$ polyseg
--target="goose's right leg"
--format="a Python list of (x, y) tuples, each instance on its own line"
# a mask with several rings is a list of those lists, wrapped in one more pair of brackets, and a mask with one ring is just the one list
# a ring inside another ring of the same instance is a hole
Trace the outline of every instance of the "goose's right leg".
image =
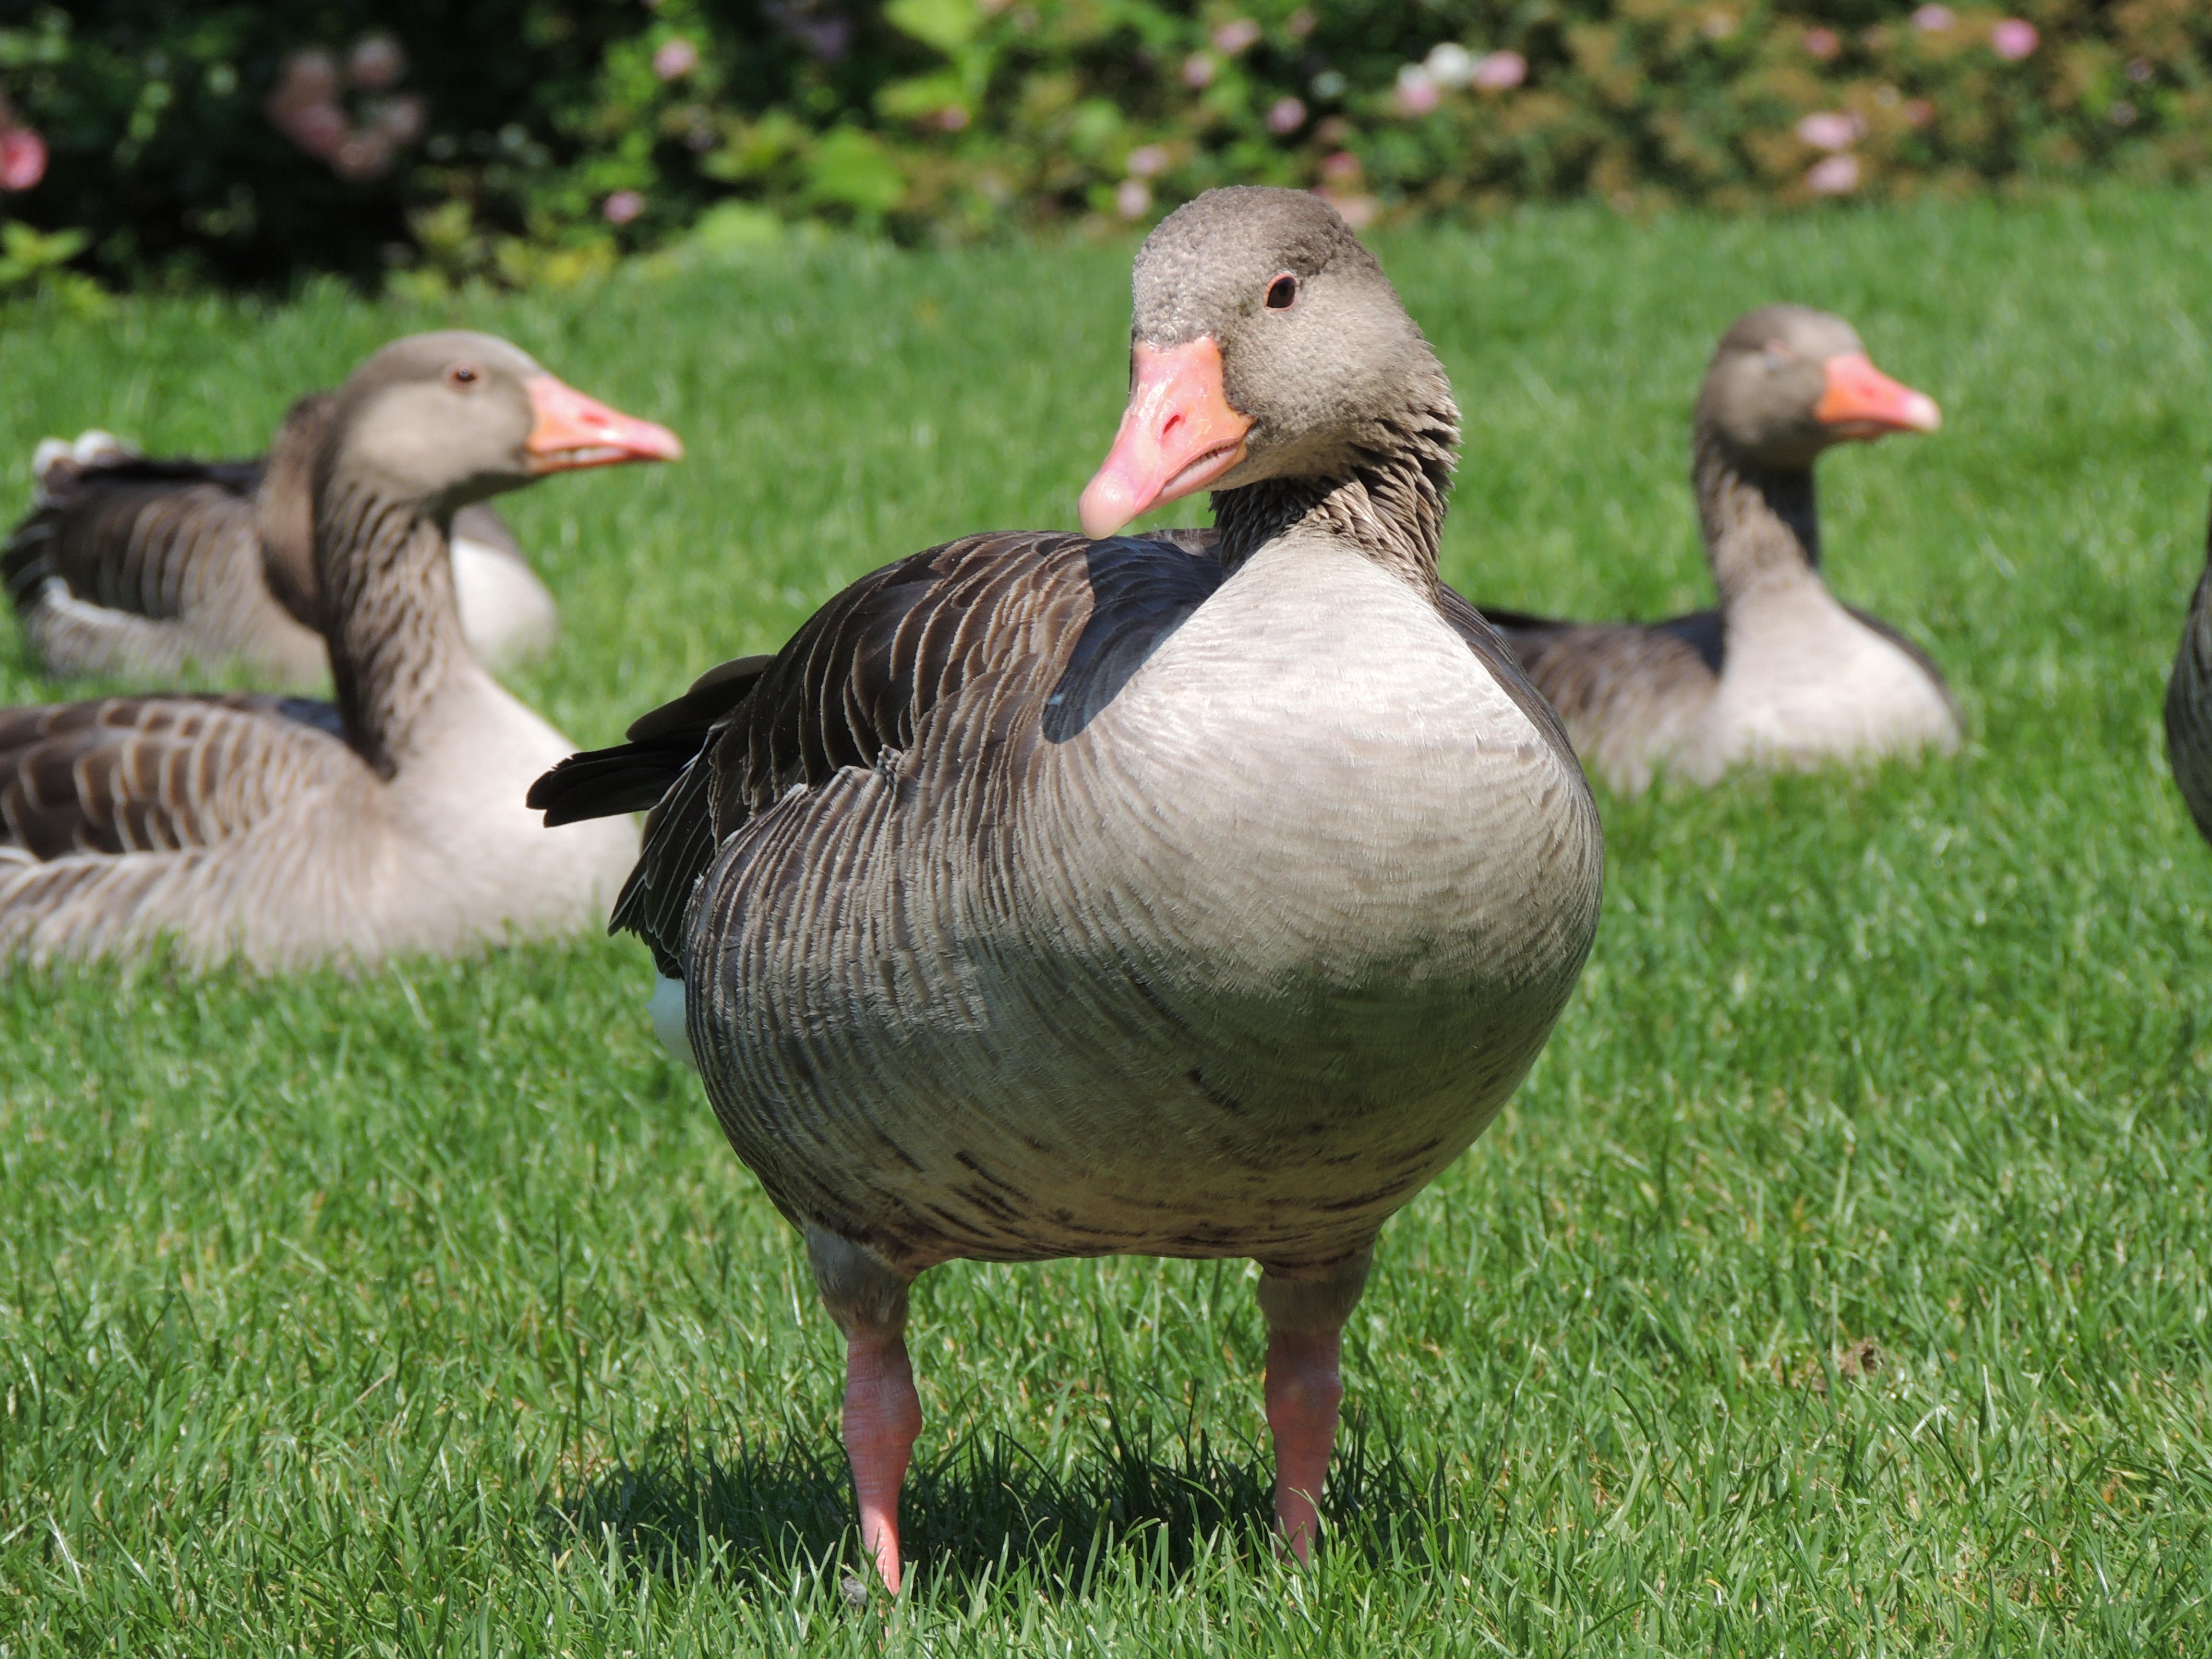
[(843, 1437), (854, 1479), (863, 1547), (872, 1554), (885, 1587), (896, 1595), (902, 1577), (897, 1513), (900, 1492), (921, 1425), (920, 1404), (903, 1338), (910, 1283), (865, 1249), (811, 1225), (805, 1236), (821, 1297), (847, 1338), (847, 1376), (842, 1418)]

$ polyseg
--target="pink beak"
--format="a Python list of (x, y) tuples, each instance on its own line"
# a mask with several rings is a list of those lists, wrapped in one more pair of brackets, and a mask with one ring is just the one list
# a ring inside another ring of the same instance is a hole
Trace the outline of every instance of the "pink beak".
[(1234, 410), (1226, 401), (1219, 348), (1212, 337), (1201, 336), (1182, 345), (1161, 349), (1139, 342), (1133, 348), (1131, 396), (1111, 450), (1080, 497), (1079, 515), (1084, 533), (1097, 539), (1114, 535), (1143, 513), (1204, 488), (1243, 463), (1252, 419)]
[(1898, 431), (1934, 432), (1941, 427), (1941, 412), (1934, 399), (1885, 375), (1863, 354), (1845, 354), (1829, 359), (1823, 367), (1826, 389), (1814, 411), (1814, 418), (1843, 439), (1871, 440)]
[(524, 446), (535, 474), (653, 459), (678, 460), (684, 453), (681, 441), (666, 428), (621, 413), (546, 374), (532, 377), (526, 384), (537, 421)]

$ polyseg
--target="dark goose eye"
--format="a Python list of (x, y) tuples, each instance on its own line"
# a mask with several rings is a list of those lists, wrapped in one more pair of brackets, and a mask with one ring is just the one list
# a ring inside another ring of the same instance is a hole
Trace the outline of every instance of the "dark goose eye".
[(448, 371), (448, 379), (453, 385), (465, 386), (474, 384), (479, 378), (479, 371), (471, 365), (463, 364), (455, 366)]
[(1265, 303), (1269, 309), (1287, 309), (1293, 304), (1297, 297), (1298, 286), (1296, 276), (1284, 273), (1273, 279), (1267, 291)]

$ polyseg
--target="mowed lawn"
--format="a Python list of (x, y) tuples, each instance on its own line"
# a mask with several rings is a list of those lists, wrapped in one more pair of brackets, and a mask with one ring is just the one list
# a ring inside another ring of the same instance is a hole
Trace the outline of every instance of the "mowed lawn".
[[(1351, 1412), (1319, 1567), (1288, 1569), (1268, 1549), (1259, 1323), (1249, 1264), (1132, 1261), (941, 1270), (917, 1288), (912, 1335), (927, 1420), (905, 1510), (918, 1580), (889, 1619), (842, 1588), (857, 1556), (835, 1436), (842, 1350), (787, 1231), (645, 1025), (646, 953), (628, 939), (276, 980), (105, 968), (0, 978), (0, 1653), (1589, 1654), (2203, 1653), (2212, 1644), (2212, 866), (2166, 776), (2158, 706), (2202, 542), (2212, 444), (2212, 195), (2108, 191), (2074, 202), (1725, 222), (1539, 213), (1485, 233), (1386, 236), (1378, 251), (1449, 367), (1468, 421), (1445, 574), (1474, 599), (1566, 614), (1654, 616), (1707, 598), (1686, 476), (1687, 407), (1714, 336), (1741, 309), (1788, 297), (1844, 313), (1884, 368), (1942, 401), (1943, 432), (1832, 455), (1821, 471), (1832, 584), (1926, 641), (1951, 673), (1972, 736), (1954, 761), (1602, 800), (1610, 852), (1604, 926), (1579, 994), (1522, 1093), (1484, 1140), (1389, 1227), (1346, 1347)], [(0, 508), (21, 509), (33, 441), (100, 423), (157, 450), (251, 452), (296, 391), (331, 381), (390, 335), (453, 322), (506, 332), (578, 386), (682, 432), (680, 466), (555, 479), (507, 503), (566, 609), (564, 647), (518, 687), (580, 743), (599, 742), (722, 657), (772, 648), (841, 584), (898, 555), (978, 527), (1065, 526), (1122, 403), (1129, 245), (911, 255), (837, 246), (623, 276), (598, 291), (406, 309), (318, 291), (289, 306), (149, 300), (88, 324), (23, 309), (0, 315)], [(9, 635), (0, 698), (53, 698)]]

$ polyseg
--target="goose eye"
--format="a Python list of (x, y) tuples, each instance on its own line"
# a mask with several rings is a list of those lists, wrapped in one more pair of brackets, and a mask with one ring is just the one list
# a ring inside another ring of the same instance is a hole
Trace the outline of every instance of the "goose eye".
[(1286, 309), (1291, 307), (1297, 296), (1298, 284), (1295, 276), (1286, 273), (1279, 276), (1273, 279), (1267, 291), (1265, 304), (1270, 309)]
[(462, 363), (449, 369), (447, 378), (450, 383), (457, 386), (465, 387), (476, 384), (481, 378), (479, 371), (472, 366)]

